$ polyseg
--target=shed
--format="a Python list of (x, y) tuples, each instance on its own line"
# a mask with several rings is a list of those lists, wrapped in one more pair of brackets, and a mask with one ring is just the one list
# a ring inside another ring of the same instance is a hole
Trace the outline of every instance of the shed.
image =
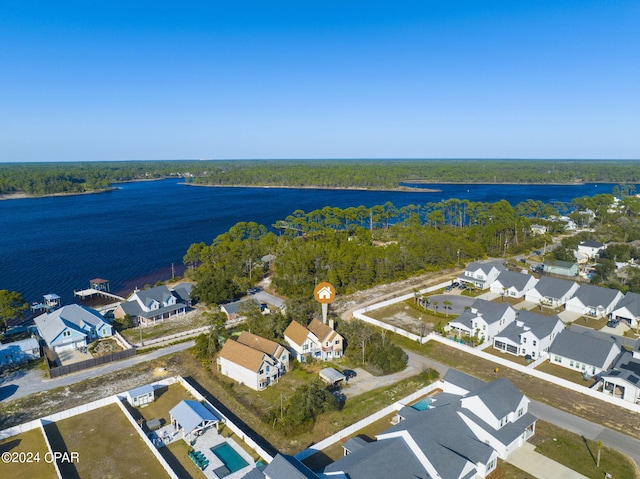
[(198, 435), (205, 431), (209, 427), (217, 425), (221, 420), (201, 403), (194, 400), (183, 400), (170, 410), (171, 421), (176, 431), (182, 429), (184, 439), (191, 434)]
[(345, 376), (340, 372), (333, 368), (323, 368), (319, 373), (320, 378), (328, 383), (333, 385), (345, 379)]
[(127, 391), (126, 394), (127, 400), (131, 406), (141, 406), (153, 402), (155, 398), (154, 393), (154, 389), (153, 385), (149, 384)]

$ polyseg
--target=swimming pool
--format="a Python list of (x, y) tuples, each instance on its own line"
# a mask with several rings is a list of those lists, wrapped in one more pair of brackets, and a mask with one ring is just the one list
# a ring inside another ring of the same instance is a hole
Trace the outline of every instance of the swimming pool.
[(433, 401), (433, 399), (428, 397), (426, 397), (411, 406), (413, 408), (419, 411), (423, 411), (424, 410), (429, 409), (430, 405)]
[(246, 460), (241, 457), (227, 442), (226, 442), (210, 448), (211, 452), (221, 460), (229, 471), (229, 473), (235, 472), (249, 465)]

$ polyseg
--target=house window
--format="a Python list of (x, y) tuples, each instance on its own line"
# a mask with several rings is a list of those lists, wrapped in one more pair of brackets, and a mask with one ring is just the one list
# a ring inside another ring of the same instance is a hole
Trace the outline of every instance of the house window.
[(308, 343), (307, 345), (306, 343), (302, 345), (302, 351), (307, 351), (309, 348)]
[(339, 340), (335, 340), (335, 344), (338, 345), (339, 344)]
[(63, 337), (69, 337), (71, 334), (71, 332), (69, 331), (64, 331), (63, 333)]
[(517, 413), (517, 416), (520, 417), (523, 415), (524, 409), (525, 408), (520, 408)]
[(264, 370), (262, 369), (260, 369), (259, 372), (260, 375), (263, 375), (264, 374)]
[(533, 340), (533, 346), (536, 346), (537, 345), (537, 341), (535, 340)]
[(570, 362), (570, 367), (574, 367), (574, 362), (572, 359)]
[(326, 347), (329, 347), (331, 343), (328, 341), (326, 343)]
[(526, 344), (526, 337), (523, 337), (522, 340), (523, 344)]
[(559, 356), (555, 355), (554, 357), (554, 361), (559, 363), (562, 362), (562, 358)]

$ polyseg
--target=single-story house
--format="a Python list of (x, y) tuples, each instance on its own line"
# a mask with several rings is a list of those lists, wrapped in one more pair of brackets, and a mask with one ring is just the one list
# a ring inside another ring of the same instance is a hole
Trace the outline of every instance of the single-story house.
[(625, 295), (616, 306), (611, 313), (612, 318), (626, 321), (630, 326), (635, 327), (637, 326), (640, 319), (640, 294), (631, 292), (627, 292)]
[(493, 348), (518, 356), (531, 356), (532, 359), (537, 359), (548, 351), (550, 346), (557, 335), (564, 329), (564, 325), (562, 321), (557, 315), (549, 316), (540, 315), (526, 310), (521, 310), (518, 315), (515, 321), (510, 324), (500, 333), (495, 336), (493, 342)]
[(225, 343), (218, 356), (217, 361), (218, 368), (221, 373), (226, 376), (257, 391), (263, 390), (270, 385), (276, 383), (278, 379), (286, 370), (280, 367), (277, 361), (269, 355), (259, 350), (233, 340), (229, 338)]
[(315, 318), (306, 328), (296, 321), (291, 322), (284, 332), (284, 338), (292, 355), (294, 355), (300, 362), (304, 362), (307, 357), (322, 360), (328, 360), (341, 357), (343, 353), (343, 337), (333, 329), (331, 321), (328, 326)]
[(569, 277), (573, 277), (578, 275), (579, 269), (577, 264), (572, 262), (551, 259), (545, 261), (543, 265), (543, 271), (548, 274), (553, 274), (565, 276)]
[(534, 287), (525, 294), (526, 301), (554, 308), (564, 305), (567, 300), (571, 298), (579, 286), (576, 282), (546, 276), (542, 276)]
[(169, 411), (171, 420), (175, 431), (182, 430), (183, 439), (189, 440), (191, 435), (197, 436), (201, 434), (207, 429), (211, 427), (215, 427), (221, 420), (210, 410), (206, 406), (199, 402), (194, 400), (182, 400), (173, 408)]
[(154, 385), (148, 384), (143, 386), (126, 391), (125, 395), (128, 403), (132, 406), (137, 407), (153, 402), (155, 400)]
[(570, 328), (562, 331), (558, 334), (549, 349), (550, 362), (581, 373), (586, 376), (595, 376), (609, 369), (622, 350), (616, 340), (588, 329), (580, 328)]
[(490, 291), (496, 294), (502, 295), (513, 298), (523, 298), (527, 291), (528, 291), (534, 287), (538, 280), (532, 275), (505, 270), (500, 273), (495, 281), (490, 286)]
[(227, 315), (227, 322), (234, 322), (243, 320), (245, 317), (243, 313), (245, 309), (249, 308), (253, 306), (260, 308), (261, 312), (268, 314), (268, 311), (265, 311), (266, 305), (263, 306), (257, 299), (253, 298), (245, 299), (220, 305), (220, 310)]
[(572, 297), (566, 302), (565, 309), (580, 314), (599, 318), (608, 316), (622, 299), (623, 295), (620, 291), (613, 289), (605, 288), (588, 284), (581, 284)]
[(486, 341), (492, 341), (494, 337), (506, 328), (516, 317), (516, 311), (509, 303), (503, 302), (493, 302), (481, 299), (476, 299), (472, 304), (470, 308), (462, 313), (457, 318), (450, 321), (446, 329), (455, 333), (467, 336), (476, 336)]
[(586, 261), (590, 259), (594, 259), (598, 257), (603, 253), (607, 246), (594, 240), (587, 240), (582, 242), (578, 245), (577, 249), (574, 254), (579, 261)]
[[(146, 326), (155, 324), (179, 315), (184, 315), (187, 311), (187, 303), (183, 302), (183, 298), (177, 293), (168, 289), (165, 285), (155, 287), (144, 290), (137, 290), (128, 298), (126, 302), (121, 303), (114, 311), (114, 318), (121, 319), (128, 315), (135, 319), (138, 325)], [(191, 293), (189, 287), (185, 286), (180, 288), (180, 293), (184, 295)]]
[(28, 338), (22, 340), (0, 344), (0, 365), (18, 364), (41, 358), (39, 342), (36, 338)]
[(476, 288), (483, 290), (488, 288), (498, 277), (501, 272), (506, 270), (502, 260), (488, 260), (486, 261), (475, 261), (468, 264), (463, 274), (458, 276), (458, 281), (473, 285)]
[(72, 304), (39, 316), (35, 318), (35, 324), (39, 335), (53, 352), (57, 352), (84, 347), (96, 339), (113, 336), (113, 329), (98, 312), (88, 307)]

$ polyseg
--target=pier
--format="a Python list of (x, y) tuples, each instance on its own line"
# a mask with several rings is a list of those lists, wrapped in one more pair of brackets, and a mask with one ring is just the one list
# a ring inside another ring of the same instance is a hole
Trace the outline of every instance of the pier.
[(81, 298), (84, 302), (84, 300), (98, 296), (114, 300), (118, 302), (125, 301), (126, 299), (110, 292), (110, 284), (109, 280), (98, 278), (89, 281), (89, 288), (78, 291), (74, 290), (74, 297)]

